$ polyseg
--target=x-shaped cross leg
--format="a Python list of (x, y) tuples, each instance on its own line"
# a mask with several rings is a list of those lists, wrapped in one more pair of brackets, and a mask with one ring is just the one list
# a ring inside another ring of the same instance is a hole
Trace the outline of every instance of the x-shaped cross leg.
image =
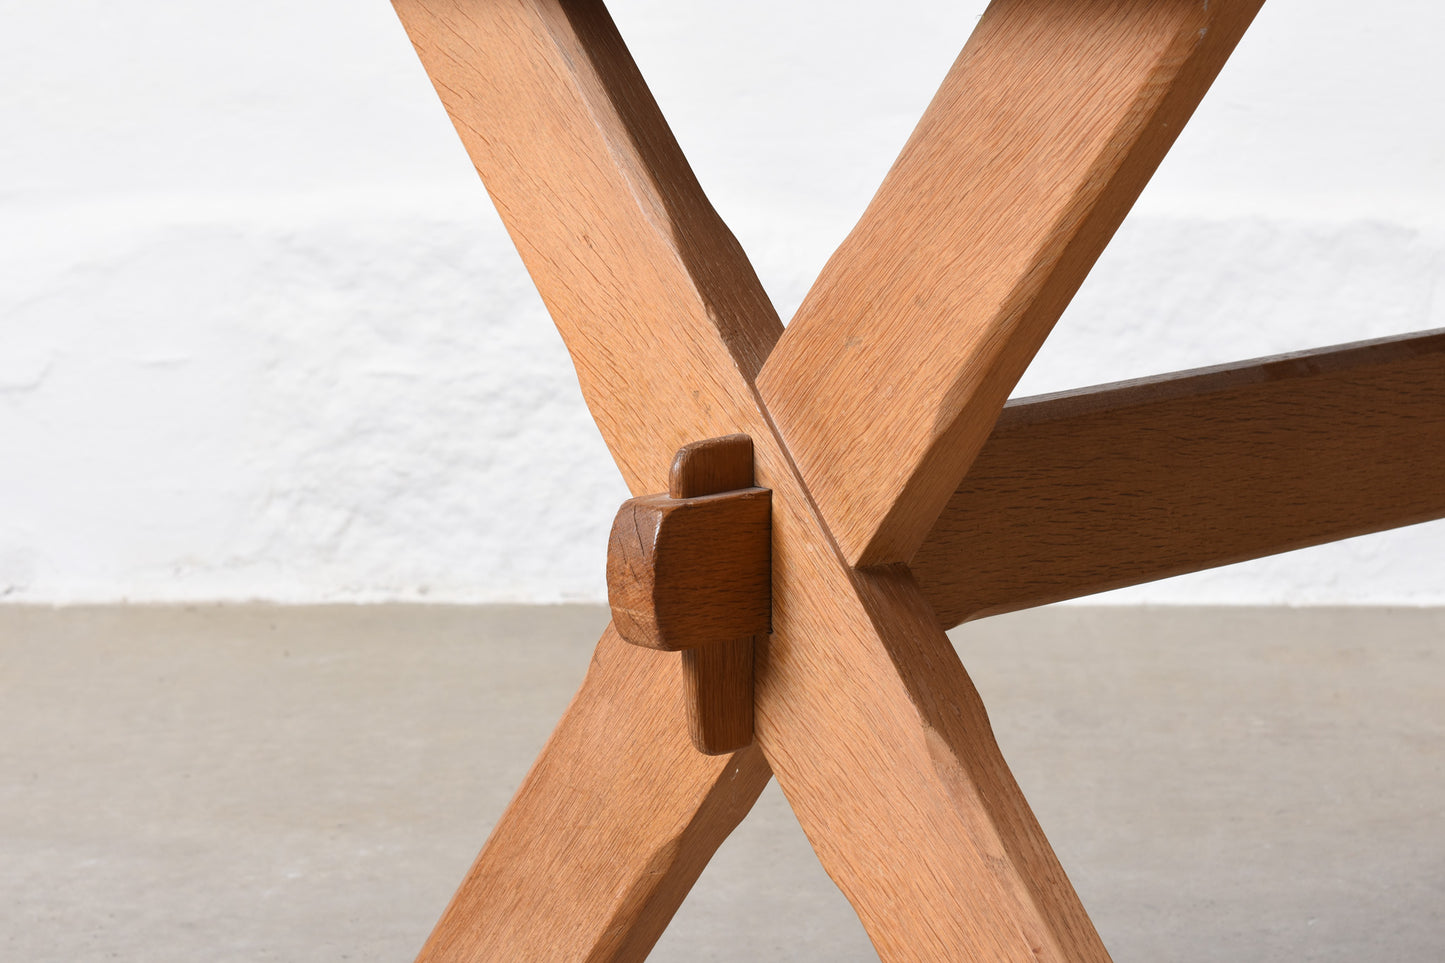
[[(422, 960), (634, 959), (645, 956), (711, 855), (775, 773), (818, 855), (886, 959), (1107, 960), (1107, 954), (998, 751), (983, 707), (940, 624), (1425, 518), (1445, 509), (1439, 465), (1427, 508), (1382, 494), (1378, 510), (1340, 520), (1325, 510), (1251, 543), (1256, 525), (1230, 543), (1127, 551), (1103, 561), (1017, 563), (1036, 528), (979, 539), (1018, 485), (986, 483), (1000, 459), (1036, 459), (1044, 487), (1065, 496), (1080, 453), (1170, 414), (1169, 399), (1214, 397), (1220, 409), (1261, 404), (1263, 379), (1224, 372), (1102, 392), (999, 419), (1006, 397), (1256, 12), (1261, 0), (995, 0), (857, 227), (831, 260), (785, 333), (737, 243), (709, 206), (601, 3), (557, 0), (393, 0), (398, 12), (570, 351), (589, 407), (634, 495), (664, 491), (671, 454), (690, 441), (743, 432), (755, 443), (757, 484), (772, 490), (772, 635), (756, 649), (755, 744), (717, 758), (693, 750), (682, 716), (677, 660), (602, 636), (586, 680), (422, 952)], [(1439, 383), (1439, 340), (1342, 352), (1385, 379)], [(1295, 374), (1328, 405), (1330, 366), (1310, 362)], [(1168, 500), (1190, 482), (1174, 473), (1128, 496)], [(1027, 444), (1053, 430), (1072, 462)], [(1040, 526), (1075, 524), (1067, 508)]]

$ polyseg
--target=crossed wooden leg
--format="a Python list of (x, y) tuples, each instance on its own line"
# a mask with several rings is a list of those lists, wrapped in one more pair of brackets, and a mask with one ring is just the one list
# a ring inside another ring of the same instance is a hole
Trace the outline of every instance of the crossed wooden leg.
[[(741, 432), (754, 439), (757, 483), (773, 491), (773, 635), (757, 648), (755, 746), (725, 757), (700, 756), (688, 744), (676, 659), (603, 638), (587, 680), (423, 951), (423, 960), (636, 959), (646, 954), (713, 851), (775, 773), (819, 856), (886, 959), (1107, 960), (1107, 954), (998, 751), (983, 707), (940, 624), (1302, 544), (1299, 536), (1135, 564), (1103, 574), (1064, 566), (1040, 587), (1023, 571), (989, 572), (984, 591), (969, 589), (980, 495), (965, 477), (982, 450), (996, 477), (1027, 472), (1031, 448), (988, 446), (1009, 392), (1243, 32), (1262, 0), (994, 0), (864, 217), (828, 265), (785, 334), (738, 245), (706, 201), (601, 3), (560, 0), (394, 0), (397, 11), (571, 352), (587, 403), (634, 495), (664, 490), (671, 453), (691, 441)], [(1375, 367), (1375, 376), (1438, 384), (1440, 346), (1426, 346)], [(1332, 528), (1352, 534), (1445, 510), (1441, 495), (1423, 510), (1388, 507)], [(1026, 420), (1040, 432), (1091, 413), (1079, 403)], [(928, 563), (922, 588), (908, 564), (917, 555)], [(1433, 482), (1445, 493), (1445, 466), (1435, 459)], [(1225, 390), (1192, 380), (1180, 392)]]

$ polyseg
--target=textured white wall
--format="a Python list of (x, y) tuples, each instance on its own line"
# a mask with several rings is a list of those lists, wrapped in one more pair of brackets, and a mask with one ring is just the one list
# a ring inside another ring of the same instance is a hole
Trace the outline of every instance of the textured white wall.
[[(454, 600), (601, 598), (605, 530), (624, 491), (580, 400), (566, 355), (392, 13), (382, 0), (255, 0), (242, 4), (2, 0), (0, 24), (0, 594), (12, 601), (424, 598)], [(1019, 389), (1031, 393), (1445, 324), (1445, 60), (1437, 56), (1445, 9), (1425, 0), (1272, 0)], [(983, 7), (979, 2), (795, 0), (717, 4), (614, 0), (612, 11), (708, 193), (741, 240), (785, 318), (865, 204)], [(1445, 528), (1438, 523), (1136, 589), (1122, 597), (1160, 601), (1445, 603)]]

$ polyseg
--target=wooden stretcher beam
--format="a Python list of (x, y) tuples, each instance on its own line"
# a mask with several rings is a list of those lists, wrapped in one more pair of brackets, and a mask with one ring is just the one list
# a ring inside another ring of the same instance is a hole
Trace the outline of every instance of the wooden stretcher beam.
[(1291, 354), (1012, 402), (910, 566), (944, 625), (1445, 517), (1445, 330)]
[[(584, 398), (633, 495), (666, 491), (671, 458), (687, 443), (740, 431), (717, 395), (732, 392), (738, 404), (753, 408), (752, 382), (783, 328), (745, 255), (704, 194), (600, 0), (393, 0), (393, 5), (571, 355)], [(682, 366), (694, 378), (669, 375), (689, 357), (698, 360), (697, 370)], [(718, 370), (743, 377), (719, 379)]]

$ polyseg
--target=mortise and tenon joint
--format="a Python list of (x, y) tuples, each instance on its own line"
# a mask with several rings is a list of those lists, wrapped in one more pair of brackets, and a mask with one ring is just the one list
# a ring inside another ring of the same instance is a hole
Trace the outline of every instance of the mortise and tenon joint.
[(753, 638), (771, 631), (771, 491), (754, 486), (752, 440), (746, 435), (732, 435), (688, 444), (678, 452), (671, 467), (668, 493), (631, 498), (618, 511), (609, 540), (607, 578), (614, 627), (623, 638), (636, 645), (667, 651), (681, 651), (688, 720), (693, 742), (700, 751), (711, 754), (730, 753), (751, 743), (753, 730)]

